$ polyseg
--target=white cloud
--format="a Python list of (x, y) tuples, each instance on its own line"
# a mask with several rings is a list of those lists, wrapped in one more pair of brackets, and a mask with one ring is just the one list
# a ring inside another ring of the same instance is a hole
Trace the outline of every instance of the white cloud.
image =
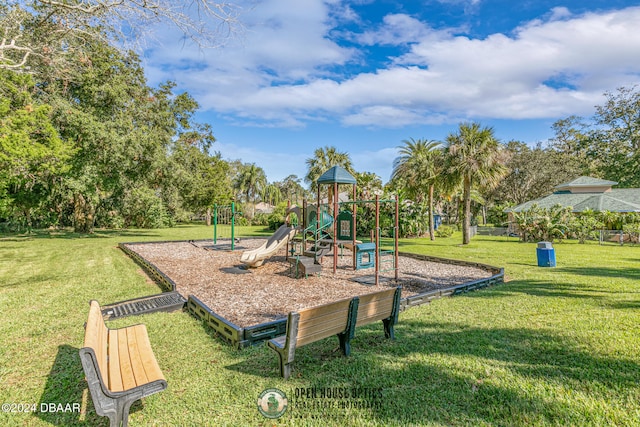
[(482, 1), (483, 0), (436, 0), (439, 2), (445, 4), (463, 5), (466, 14), (470, 14), (475, 12)]
[(192, 48), (164, 52), (162, 57), (155, 55), (149, 58), (148, 74), (154, 78), (173, 78), (197, 98), (204, 108), (254, 124), (267, 122), (272, 126), (301, 127), (308, 121), (340, 118), (345, 125), (400, 126), (415, 123), (437, 123), (465, 118), (552, 118), (572, 114), (588, 114), (602, 99), (602, 92), (638, 81), (640, 69), (636, 53), (640, 51), (640, 7), (574, 16), (565, 8), (555, 8), (544, 18), (526, 23), (509, 35), (494, 34), (482, 39), (454, 35), (453, 29), (435, 31), (427, 22), (402, 14), (387, 15), (377, 31), (351, 35), (350, 39), (365, 46), (405, 44), (409, 49), (389, 59), (387, 67), (346, 77), (335, 74), (340, 67), (362, 59), (354, 49), (342, 47), (330, 37), (334, 24), (341, 20), (357, 21), (352, 9), (342, 3), (317, 0), (268, 0), (255, 7), (243, 46), (205, 53)]
[(569, 18), (571, 17), (571, 13), (569, 9), (565, 7), (556, 7), (551, 10), (551, 14), (549, 20), (551, 21), (560, 20), (565, 18)]
[[(293, 0), (266, 0), (260, 2), (251, 12), (244, 15), (246, 31), (243, 37), (220, 49), (202, 50), (192, 44), (181, 44), (182, 36), (176, 28), (159, 28), (157, 48), (146, 51), (146, 66), (148, 74), (159, 81), (170, 79), (176, 80), (191, 93), (204, 96), (203, 106), (207, 108), (220, 108), (214, 103), (222, 98), (235, 98), (237, 93), (248, 98), (255, 89), (281, 83), (306, 80), (312, 75), (317, 75), (318, 69), (324, 66), (343, 64), (354, 54), (352, 49), (341, 47), (326, 36), (332, 28), (329, 24), (329, 5), (321, 0), (308, 0), (304, 2)], [(222, 95), (210, 97), (212, 102), (208, 103), (206, 94)], [(196, 65), (190, 68), (187, 64)]]
[(361, 34), (354, 35), (353, 39), (364, 45), (374, 45), (378, 44), (387, 45), (398, 45), (406, 43), (414, 43), (419, 40), (424, 40), (437, 33), (425, 23), (415, 18), (405, 14), (390, 14), (383, 17), (383, 24), (379, 29), (367, 31)]
[(355, 113), (347, 116), (343, 119), (343, 123), (347, 125), (364, 125), (368, 126), (374, 123), (383, 123), (392, 127), (401, 127), (415, 123), (420, 120), (422, 116), (415, 112), (402, 108), (392, 107), (394, 106), (379, 105), (381, 106), (372, 106), (366, 107)]

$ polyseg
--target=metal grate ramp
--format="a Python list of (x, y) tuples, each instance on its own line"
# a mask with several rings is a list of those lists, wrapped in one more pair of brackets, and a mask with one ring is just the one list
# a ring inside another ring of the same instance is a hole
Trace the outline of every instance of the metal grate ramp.
[(145, 314), (160, 311), (171, 312), (183, 308), (187, 300), (177, 292), (175, 291), (124, 301), (118, 302), (108, 305), (103, 306), (102, 313), (105, 320), (113, 319), (127, 316)]

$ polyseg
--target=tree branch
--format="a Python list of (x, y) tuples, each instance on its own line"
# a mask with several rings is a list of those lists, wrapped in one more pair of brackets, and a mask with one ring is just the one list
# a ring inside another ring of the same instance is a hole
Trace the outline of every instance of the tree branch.
[(44, 61), (46, 65), (64, 64), (70, 43), (63, 40), (94, 39), (110, 42), (117, 40), (121, 49), (132, 48), (138, 51), (137, 43), (145, 38), (155, 23), (166, 23), (176, 28), (196, 44), (203, 48), (219, 47), (243, 29), (239, 19), (243, 8), (232, 3), (209, 0), (192, 0), (189, 4), (172, 0), (80, 0), (73, 2), (58, 0), (10, 0), (0, 7), (0, 32), (2, 39), (0, 46), (0, 68), (18, 71), (27, 71), (33, 60)]

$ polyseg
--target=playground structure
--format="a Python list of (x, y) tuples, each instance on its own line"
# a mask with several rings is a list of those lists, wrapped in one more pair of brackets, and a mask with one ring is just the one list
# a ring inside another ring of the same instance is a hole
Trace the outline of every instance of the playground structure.
[[(373, 268), (375, 285), (379, 285), (380, 273), (394, 270), (394, 279), (398, 281), (398, 198), (391, 200), (381, 200), (378, 195), (372, 200), (356, 200), (356, 180), (347, 170), (335, 165), (317, 179), (317, 199), (316, 204), (303, 203), (302, 209), (297, 206), (290, 206), (287, 211), (286, 223), (277, 230), (261, 248), (243, 253), (241, 261), (251, 267), (260, 267), (267, 258), (275, 254), (279, 248), (287, 244), (287, 258), (295, 271), (295, 277), (306, 277), (310, 274), (319, 273), (322, 269), (322, 259), (327, 256), (333, 256), (333, 274), (337, 271), (339, 252), (341, 257), (344, 249), (351, 251), (353, 270)], [(395, 207), (393, 234), (394, 246), (393, 250), (381, 250), (380, 203), (393, 203)], [(370, 242), (364, 242), (357, 239), (357, 206), (364, 203), (375, 204), (375, 228), (370, 235)], [(339, 185), (352, 185), (352, 200), (347, 202), (339, 202)], [(323, 185), (328, 187), (326, 204), (321, 203), (321, 190)], [(291, 219), (291, 214), (295, 214), (295, 221)]]

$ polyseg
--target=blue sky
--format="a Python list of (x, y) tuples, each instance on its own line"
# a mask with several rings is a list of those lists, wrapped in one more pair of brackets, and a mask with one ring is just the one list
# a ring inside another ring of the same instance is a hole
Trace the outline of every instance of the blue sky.
[(202, 105), (196, 120), (211, 124), (217, 141), (213, 147), (227, 159), (255, 163), (264, 169), (270, 183), (294, 174), (301, 178), (306, 174), (306, 161), (317, 147), (332, 146), (349, 153), (357, 170), (377, 173), (385, 183), (389, 179), (398, 146), (407, 138), (444, 140), (463, 121), (475, 121), (494, 128), (495, 134), (503, 143), (513, 139), (533, 144), (553, 137), (552, 123), (573, 114), (589, 117), (604, 100), (603, 93), (624, 86), (631, 86), (640, 82), (640, 9), (636, 2), (619, 0), (581, 1), (435, 0), (415, 1), (375, 0), (269, 0), (238, 2), (243, 5), (244, 31), (218, 49), (203, 49), (185, 42), (178, 30), (163, 28), (144, 52), (143, 62), (151, 85), (170, 79), (177, 83), (177, 91), (188, 91)]

